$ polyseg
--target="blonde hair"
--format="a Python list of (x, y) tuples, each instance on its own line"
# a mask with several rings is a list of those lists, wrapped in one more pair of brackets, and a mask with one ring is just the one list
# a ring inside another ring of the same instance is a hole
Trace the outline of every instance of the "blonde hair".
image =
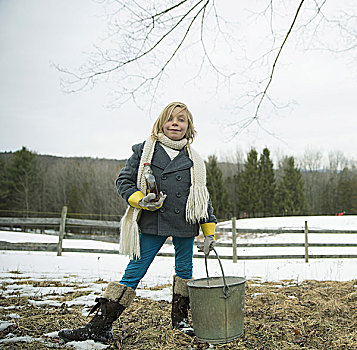
[(173, 111), (176, 107), (182, 108), (182, 110), (186, 112), (188, 123), (188, 127), (186, 132), (185, 137), (188, 141), (188, 144), (193, 142), (193, 140), (197, 132), (196, 131), (193, 124), (193, 117), (191, 113), (185, 104), (180, 102), (172, 102), (165, 107), (160, 114), (158, 118), (154, 124), (152, 130), (151, 135), (154, 140), (158, 140), (159, 136), (159, 133), (163, 133), (163, 127), (165, 123), (169, 120)]

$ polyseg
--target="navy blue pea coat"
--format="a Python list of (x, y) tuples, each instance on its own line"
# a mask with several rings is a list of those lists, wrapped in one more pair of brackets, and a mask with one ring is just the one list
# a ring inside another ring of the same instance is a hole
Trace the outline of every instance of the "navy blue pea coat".
[[(186, 222), (186, 204), (191, 184), (191, 174), (190, 169), (193, 165), (192, 161), (184, 148), (172, 161), (159, 142), (156, 142), (153, 156), (151, 162), (151, 167), (157, 182), (158, 189), (167, 195), (162, 207), (155, 211), (142, 210), (141, 216), (138, 223), (141, 233), (164, 236), (191, 237), (198, 235), (199, 231), (199, 223), (216, 222), (211, 201), (208, 204), (208, 219), (194, 224)], [(120, 172), (116, 182), (116, 186), (119, 193), (127, 202), (129, 197), (135, 192), (139, 190), (137, 187), (137, 180), (138, 168), (143, 149), (144, 143), (134, 145), (132, 148), (133, 152), (132, 156), (128, 159), (126, 165)]]

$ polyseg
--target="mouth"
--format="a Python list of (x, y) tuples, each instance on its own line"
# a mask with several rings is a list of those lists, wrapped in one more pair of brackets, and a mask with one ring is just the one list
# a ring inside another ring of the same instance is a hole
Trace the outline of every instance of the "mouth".
[(169, 131), (176, 132), (180, 132), (180, 130), (176, 129), (169, 129)]

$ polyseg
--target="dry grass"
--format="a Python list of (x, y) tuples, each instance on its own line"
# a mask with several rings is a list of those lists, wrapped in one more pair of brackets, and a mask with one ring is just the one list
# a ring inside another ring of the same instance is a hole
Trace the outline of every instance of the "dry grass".
[[(357, 349), (357, 280), (348, 282), (310, 281), (299, 284), (288, 281), (278, 283), (261, 283), (248, 281), (246, 285), (245, 314), (245, 335), (231, 343), (213, 346), (217, 349), (287, 349), (291, 350), (298, 349), (339, 349), (347, 350)], [(170, 304), (164, 301), (157, 302), (147, 299), (137, 298), (114, 325), (115, 338), (110, 345), (110, 349), (134, 350), (139, 349), (171, 349), (180, 350), (207, 349), (209, 345), (170, 329)], [(35, 338), (41, 338), (46, 342), (17, 343), (1, 344), (2, 349), (47, 349), (51, 347), (65, 348), (58, 338), (46, 338), (44, 334), (57, 331), (62, 328), (73, 328), (84, 324), (89, 320), (81, 315), (81, 306), (73, 306), (70, 311), (64, 303), (88, 292), (79, 290), (61, 296), (51, 295), (51, 298), (63, 302), (61, 307), (42, 306), (37, 308), (28, 302), (28, 298), (21, 296), (21, 292), (10, 296), (0, 295), (0, 320), (7, 320), (10, 313), (17, 313), (23, 318), (13, 319), (14, 324), (0, 333), (0, 339), (5, 338), (8, 333), (18, 336), (31, 336)], [(47, 285), (43, 282), (35, 282), (45, 286), (73, 286), (73, 283), (62, 283), (49, 281)], [(13, 281), (18, 284), (22, 283), (33, 284), (33, 281), (18, 278)], [(17, 309), (6, 309), (5, 306), (15, 306)], [(1, 288), (6, 289), (6, 282)]]

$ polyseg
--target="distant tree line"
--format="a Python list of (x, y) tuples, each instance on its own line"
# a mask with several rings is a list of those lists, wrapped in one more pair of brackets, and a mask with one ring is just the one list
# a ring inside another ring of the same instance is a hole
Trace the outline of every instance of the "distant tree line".
[(259, 156), (253, 147), (248, 153), (245, 160), (239, 159), (235, 162), (224, 162), (218, 163), (216, 156), (210, 156), (206, 164), (207, 170), (207, 185), (211, 195), (217, 218), (228, 218), (232, 216), (241, 218), (246, 217), (256, 217), (294, 215), (335, 215), (336, 213), (357, 214), (357, 169), (354, 165), (348, 166), (348, 162), (338, 153), (330, 154), (330, 166), (321, 168), (321, 155), (313, 152), (306, 152), (299, 167), (294, 157), (283, 156), (275, 170), (271, 159), (269, 149), (265, 148)]
[[(260, 155), (253, 147), (243, 160), (241, 155), (234, 161), (219, 162), (215, 155), (210, 156), (206, 162), (207, 172), (207, 184), (218, 219), (226, 219), (232, 217), (253, 217), (309, 214), (314, 215), (335, 214), (341, 212), (348, 214), (357, 214), (357, 170), (355, 166), (342, 161), (338, 154), (331, 158), (329, 167), (321, 168), (319, 155), (308, 153), (298, 165), (294, 157), (282, 157), (275, 168), (271, 158), (269, 149), (265, 148)], [(0, 153), (0, 216), (31, 216), (44, 214), (58, 216), (63, 206), (67, 205), (69, 216), (107, 220), (117, 220), (125, 211), (126, 203), (118, 194), (115, 187), (115, 181), (120, 170), (125, 165), (125, 160), (115, 160), (88, 158), (67, 158), (39, 155), (24, 148), (15, 152)]]
[(5, 216), (9, 214), (16, 216), (32, 216), (39, 212), (54, 213), (59, 213), (65, 204), (68, 208), (68, 213), (75, 217), (109, 220), (118, 220), (126, 207), (126, 203), (118, 194), (115, 187), (115, 181), (120, 170), (124, 166), (124, 161), (88, 158), (64, 158), (51, 156), (37, 155), (24, 147), (13, 153), (2, 153), (0, 159), (0, 215)]

